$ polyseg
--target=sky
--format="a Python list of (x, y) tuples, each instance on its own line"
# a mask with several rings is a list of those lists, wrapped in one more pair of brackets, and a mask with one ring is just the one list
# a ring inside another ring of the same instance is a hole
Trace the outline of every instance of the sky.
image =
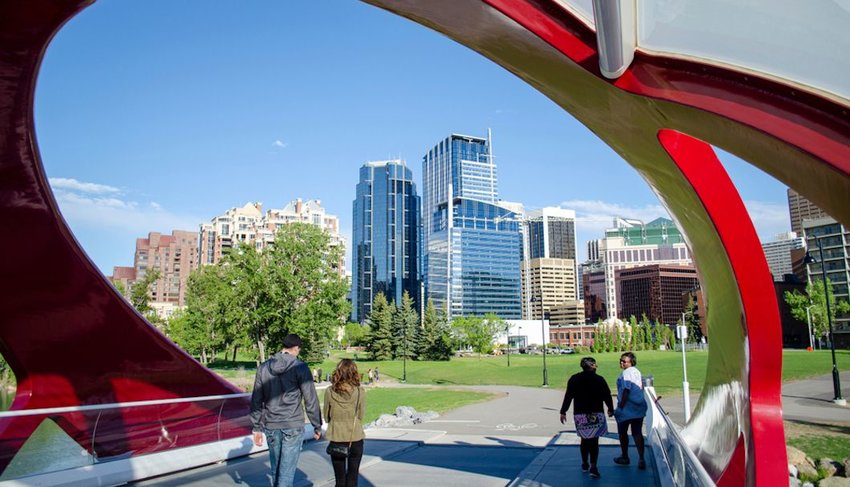
[[(38, 79), (35, 100), (36, 134), (44, 165), (64, 217), (93, 262), (108, 276), (114, 266), (132, 266), (135, 241), (153, 231), (190, 230), (233, 207), (258, 200), (267, 208), (281, 208), (296, 198), (320, 200), (329, 213), (339, 216), (342, 235), (351, 241), (352, 204), (360, 166), (367, 161), (402, 158), (421, 179), (421, 160), (426, 151), (451, 133), (485, 136), (491, 128), (502, 200), (522, 202), (529, 209), (555, 205), (576, 210), (580, 261), (586, 257), (586, 241), (599, 238), (615, 216), (650, 220), (667, 214), (650, 188), (626, 162), (562, 109), (501, 67), (436, 32), (376, 8), (353, 0), (257, 0), (248, 2), (197, 0), (135, 2), (100, 0), (67, 23), (49, 45)], [(741, 194), (763, 242), (790, 229), (785, 186), (734, 156), (719, 154)]]

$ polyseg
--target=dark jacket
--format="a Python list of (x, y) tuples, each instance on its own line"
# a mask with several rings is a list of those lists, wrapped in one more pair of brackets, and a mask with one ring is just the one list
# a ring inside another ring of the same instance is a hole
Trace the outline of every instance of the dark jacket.
[(299, 360), (295, 356), (280, 352), (261, 364), (257, 371), (251, 401), (251, 412), (250, 416), (254, 431), (260, 431), (264, 428), (269, 429), (289, 429), (302, 428), (304, 424), (304, 410), (302, 400), (306, 408), (308, 418), (315, 429), (321, 428), (322, 421), (320, 407), (311, 373), (307, 365)]
[(573, 400), (575, 401), (574, 410), (574, 414), (585, 414), (590, 413), (603, 412), (603, 403), (607, 405), (609, 411), (613, 411), (613, 403), (610, 389), (605, 379), (594, 371), (583, 371), (570, 377), (560, 412), (561, 414), (565, 414)]

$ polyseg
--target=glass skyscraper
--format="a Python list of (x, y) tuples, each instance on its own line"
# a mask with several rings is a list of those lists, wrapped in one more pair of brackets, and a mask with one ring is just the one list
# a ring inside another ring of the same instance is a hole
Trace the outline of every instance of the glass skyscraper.
[(404, 165), (402, 160), (367, 162), (361, 167), (353, 208), (352, 273), (351, 295), (352, 299), (352, 322), (362, 322), (370, 315), (373, 299), (377, 293), (384, 293), (388, 301), (400, 304), (405, 290), (414, 299), (415, 307), (419, 310), (421, 274), (420, 203), (413, 180), (412, 171)]
[(424, 271), (426, 295), (438, 309), (446, 310), (450, 316), (479, 315), (492, 312), (505, 319), (519, 319), (521, 315), (520, 261), (522, 250), (519, 217), (498, 200), (496, 164), (492, 160), (490, 139), (453, 134), (432, 148), (423, 158), (423, 231), (425, 251)]

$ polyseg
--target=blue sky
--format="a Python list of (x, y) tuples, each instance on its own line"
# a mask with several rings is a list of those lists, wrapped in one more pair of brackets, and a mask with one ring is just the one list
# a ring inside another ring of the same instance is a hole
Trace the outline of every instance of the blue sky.
[[(560, 205), (578, 211), (579, 258), (585, 255), (584, 241), (599, 237), (614, 215), (650, 220), (666, 214), (647, 184), (616, 154), (560, 108), (502, 68), (433, 31), (357, 1), (273, 1), (231, 2), (200, 0), (137, 2), (101, 0), (70, 21), (57, 35), (46, 52), (36, 91), (36, 130), (43, 161), (66, 220), (92, 259), (108, 275), (116, 265), (132, 265), (135, 240), (151, 231), (194, 230), (202, 222), (249, 201), (262, 201), (265, 208), (279, 208), (295, 198), (320, 199), (328, 211), (339, 216), (344, 237), (351, 239), (351, 204), (360, 166), (366, 161), (402, 157), (420, 178), (422, 154), (452, 132), (483, 136), (491, 128), (502, 199), (522, 202), (529, 208)], [(720, 156), (737, 184), (763, 240), (790, 229), (784, 185), (729, 155)]]

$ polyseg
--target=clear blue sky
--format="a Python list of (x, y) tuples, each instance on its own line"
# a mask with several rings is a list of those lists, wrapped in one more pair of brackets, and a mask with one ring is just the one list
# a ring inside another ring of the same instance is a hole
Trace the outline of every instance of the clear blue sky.
[[(365, 161), (402, 157), (420, 178), (422, 154), (452, 132), (483, 136), (491, 127), (503, 200), (520, 201), (530, 208), (561, 205), (578, 211), (579, 258), (585, 255), (584, 241), (599, 237), (614, 215), (648, 220), (666, 214), (645, 182), (615, 153), (553, 103), (495, 64), (433, 31), (357, 1), (281, 1), (223, 2), (204, 0), (144, 2), (101, 0), (72, 20), (59, 32), (46, 53), (36, 92), (36, 129), (43, 160), (65, 217), (94, 262), (108, 275), (114, 265), (131, 265), (135, 240), (151, 231), (196, 230), (198, 224), (248, 201), (263, 201), (265, 208), (278, 208), (295, 198), (320, 199), (328, 211), (339, 216), (345, 239), (351, 238), (351, 206), (359, 168)], [(748, 206), (763, 240), (790, 228), (784, 186), (741, 161), (721, 155)]]

